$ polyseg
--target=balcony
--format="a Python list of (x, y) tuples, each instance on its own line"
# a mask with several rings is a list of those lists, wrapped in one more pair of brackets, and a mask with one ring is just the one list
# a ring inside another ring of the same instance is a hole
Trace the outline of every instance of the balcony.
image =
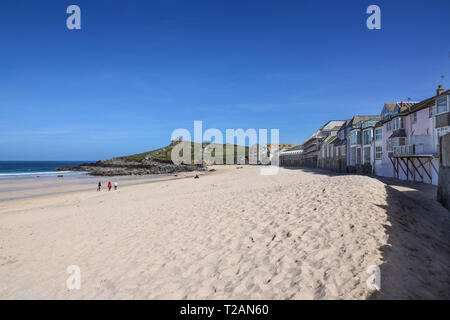
[(397, 157), (414, 156), (427, 155), (431, 155), (434, 153), (430, 148), (423, 144), (408, 144), (410, 145), (397, 146), (393, 148), (392, 156)]
[(316, 151), (320, 151), (320, 149), (319, 145), (310, 145), (312, 146), (304, 147), (304, 149), (303, 149), (305, 153), (315, 152)]
[(393, 148), (393, 155), (394, 157), (398, 156), (402, 156), (415, 155), (416, 153), (416, 149), (414, 144), (409, 145), (397, 146)]

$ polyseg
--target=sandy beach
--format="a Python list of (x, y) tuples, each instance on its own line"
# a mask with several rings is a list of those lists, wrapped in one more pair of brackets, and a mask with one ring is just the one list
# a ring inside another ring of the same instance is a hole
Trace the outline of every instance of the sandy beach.
[(56, 175), (48, 176), (37, 176), (15, 177), (0, 178), (0, 203), (4, 201), (11, 200), (32, 198), (79, 191), (92, 191), (97, 189), (98, 182), (102, 182), (102, 187), (105, 188), (110, 180), (113, 184), (117, 182), (120, 187), (175, 179), (183, 178), (187, 173), (170, 174), (164, 175), (159, 175), (111, 176), (104, 177), (98, 176), (92, 176), (85, 173), (83, 174), (73, 173), (71, 174), (64, 174), (61, 178)]
[[(450, 298), (450, 213), (433, 199), (436, 187), (358, 175), (339, 175), (323, 171), (280, 168), (278, 174), (271, 176), (260, 175), (259, 167), (216, 166), (217, 172), (202, 175), (199, 179), (192, 179), (193, 172), (185, 175), (189, 178), (126, 185), (113, 192), (88, 190), (0, 202), (0, 299), (373, 299)], [(80, 266), (81, 274), (81, 289), (68, 291), (66, 268), (72, 265)], [(381, 290), (371, 290), (365, 282), (371, 275), (367, 270), (372, 266), (380, 267), (381, 274)]]

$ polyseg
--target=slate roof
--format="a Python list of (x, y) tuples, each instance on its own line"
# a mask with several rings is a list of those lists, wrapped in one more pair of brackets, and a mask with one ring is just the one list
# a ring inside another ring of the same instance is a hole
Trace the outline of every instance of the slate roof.
[(410, 111), (413, 112), (423, 109), (429, 106), (429, 104), (434, 102), (434, 100), (446, 95), (450, 94), (450, 90), (446, 90), (448, 91), (445, 91), (441, 94), (438, 96), (434, 96), (419, 102), (410, 108)]

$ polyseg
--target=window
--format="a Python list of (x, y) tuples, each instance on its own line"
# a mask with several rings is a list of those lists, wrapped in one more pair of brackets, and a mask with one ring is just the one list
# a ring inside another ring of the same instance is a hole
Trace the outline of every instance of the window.
[(438, 136), (442, 136), (448, 133), (449, 131), (449, 127), (441, 127), (443, 128), (438, 128), (437, 130)]
[(392, 130), (396, 130), (404, 128), (403, 127), (403, 118), (401, 117), (396, 117), (398, 118), (394, 118), (391, 122)]
[(339, 156), (338, 152), (339, 154), (339, 147), (336, 147), (335, 150), (335, 156), (338, 157)]
[(355, 130), (351, 132), (350, 138), (350, 142), (352, 145), (361, 144), (362, 142), (361, 136), (361, 131), (357, 130)]
[(363, 132), (363, 143), (366, 145), (371, 143), (372, 141), (372, 130), (367, 130)]
[(352, 131), (351, 134), (350, 141), (352, 145), (358, 144), (357, 143), (357, 131)]
[(380, 129), (376, 129), (375, 132), (375, 140), (379, 141), (382, 140), (382, 128), (378, 128)]
[(355, 164), (356, 160), (356, 147), (352, 147), (350, 150), (350, 164), (353, 165)]
[(447, 99), (445, 96), (444, 98), (438, 99), (436, 102), (436, 114), (439, 114), (444, 113), (448, 111), (447, 106)]
[(375, 159), (381, 159), (382, 157), (382, 146), (377, 146), (376, 148)]
[(401, 129), (403, 128), (403, 118), (401, 117), (397, 117), (387, 123), (387, 131), (391, 131)]
[(357, 164), (361, 164), (361, 148), (357, 148), (357, 155), (356, 153), (357, 159), (356, 158)]
[(417, 122), (417, 113), (416, 111), (413, 115), (413, 121), (412, 119), (413, 123), (415, 123)]
[(364, 150), (364, 163), (370, 163), (370, 152), (371, 148), (369, 147), (365, 147)]
[(406, 144), (406, 138), (404, 137), (400, 137), (402, 138), (393, 138), (389, 139), (388, 144), (388, 151), (393, 151), (395, 147), (400, 146), (402, 146)]
[(392, 129), (392, 122), (391, 121), (387, 123), (387, 131), (391, 131)]

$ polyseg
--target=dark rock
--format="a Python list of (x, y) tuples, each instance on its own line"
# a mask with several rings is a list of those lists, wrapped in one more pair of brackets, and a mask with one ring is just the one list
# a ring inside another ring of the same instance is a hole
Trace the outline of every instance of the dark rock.
[(188, 165), (184, 164), (176, 165), (169, 161), (158, 161), (145, 159), (141, 161), (127, 161), (118, 158), (104, 161), (98, 161), (94, 163), (84, 163), (75, 167), (66, 167), (55, 169), (58, 171), (72, 171), (87, 172), (92, 175), (97, 176), (110, 176), (133, 175), (162, 174), (171, 174), (180, 172), (201, 171), (206, 170), (200, 165)]

